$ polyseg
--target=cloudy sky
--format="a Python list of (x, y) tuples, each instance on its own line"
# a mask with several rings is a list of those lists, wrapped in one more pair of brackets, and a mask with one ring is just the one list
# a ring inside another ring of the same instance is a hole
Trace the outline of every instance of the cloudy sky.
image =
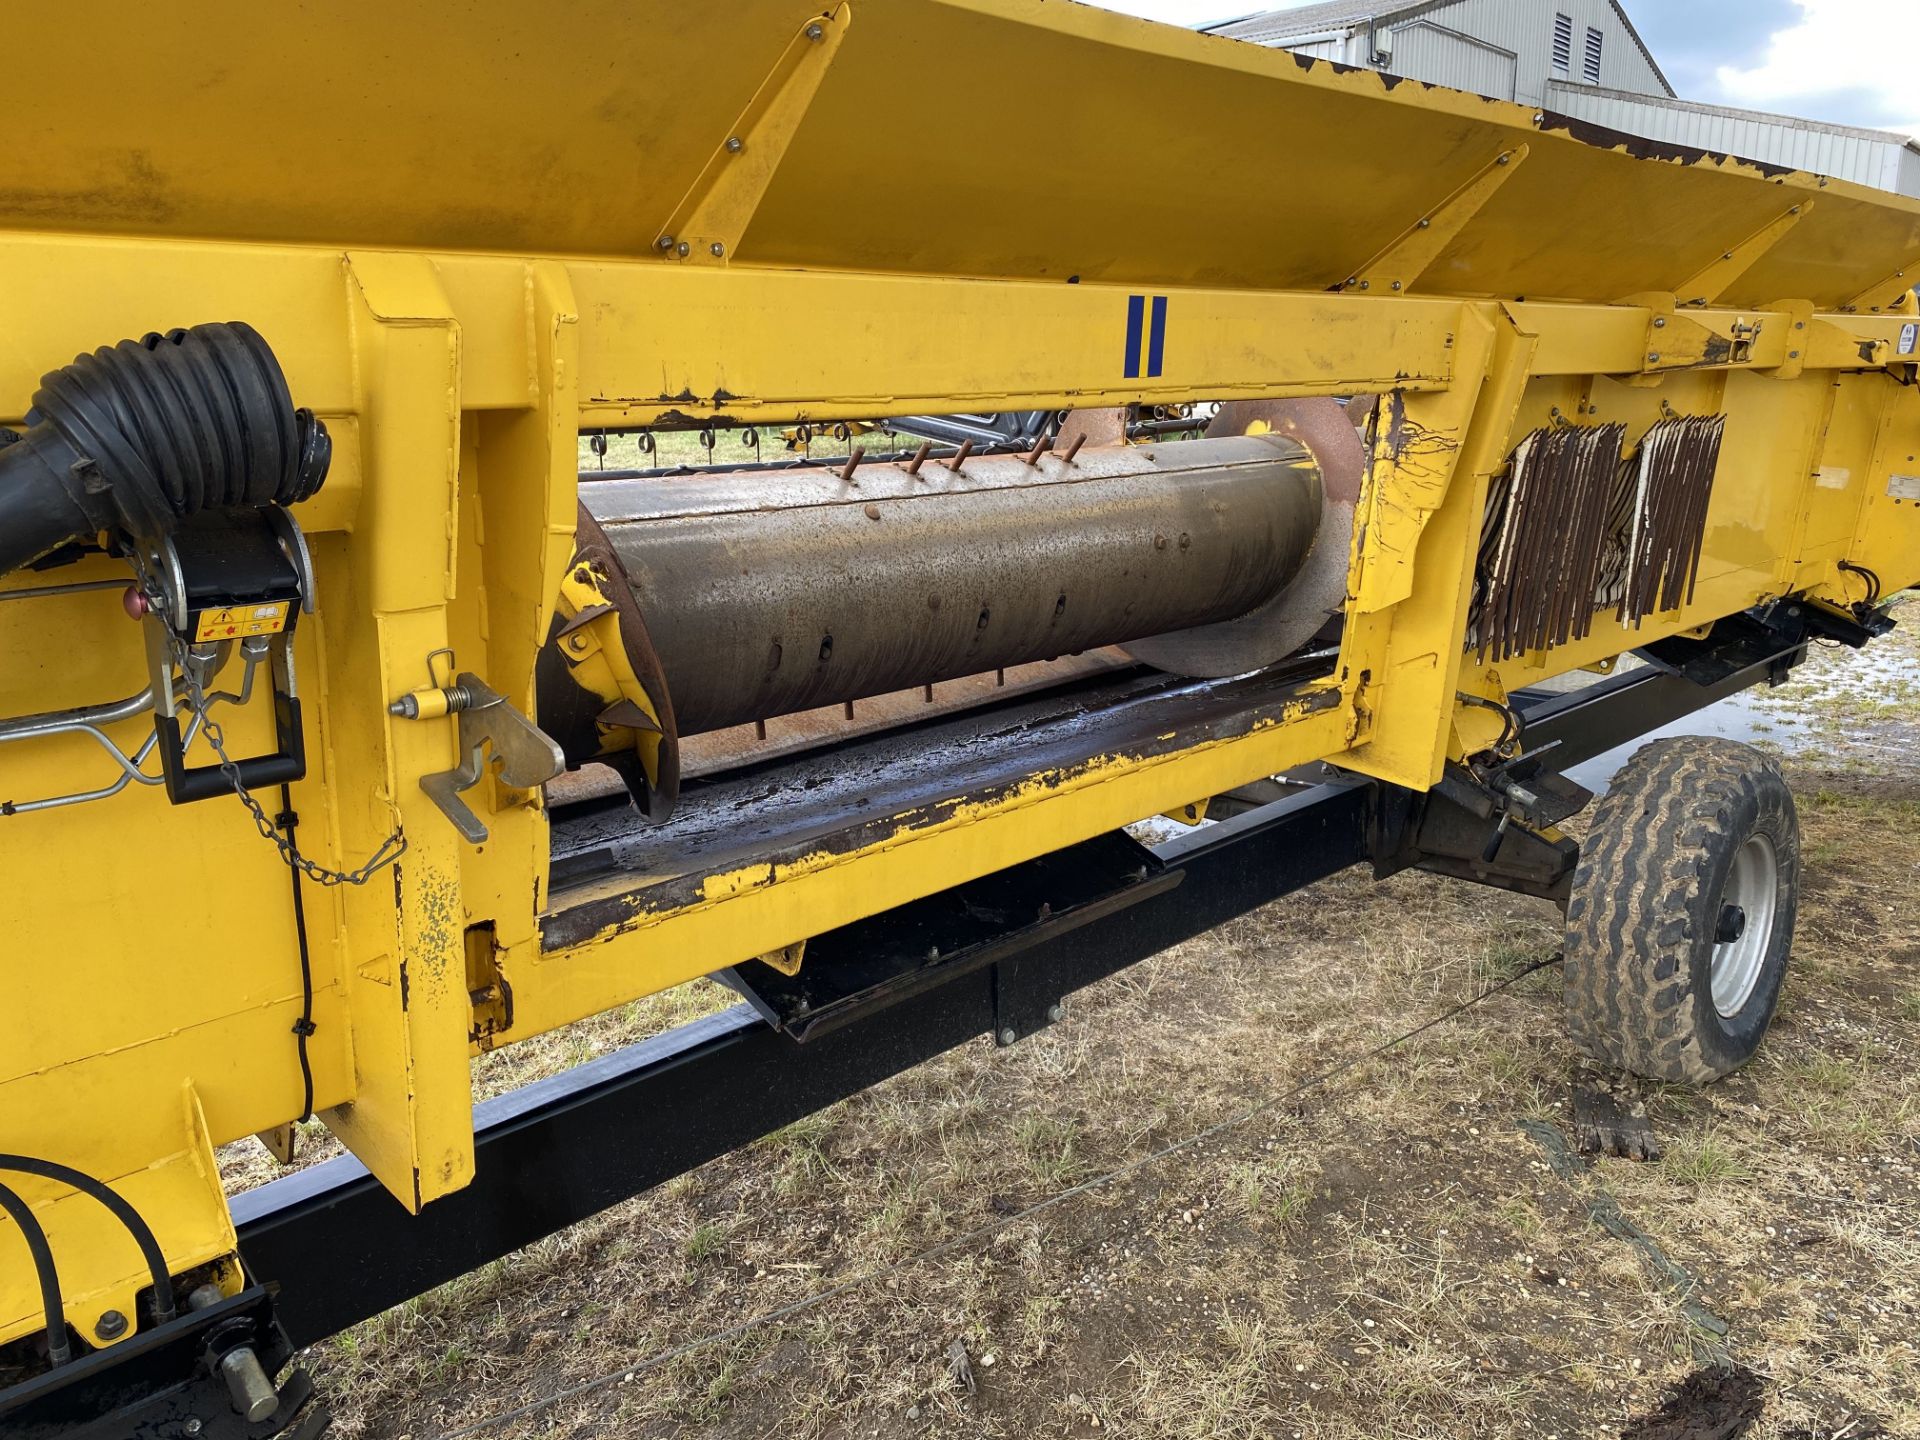
[[(1914, 58), (1920, 51), (1920, 0), (1625, 0), (1626, 8), (1682, 98), (1920, 134), (1920, 88), (1912, 81)], [(1194, 25), (1242, 15), (1263, 7), (1235, 0), (1093, 0), (1110, 8), (1178, 24)], [(1276, 8), (1293, 8), (1282, 0), (1272, 0)]]

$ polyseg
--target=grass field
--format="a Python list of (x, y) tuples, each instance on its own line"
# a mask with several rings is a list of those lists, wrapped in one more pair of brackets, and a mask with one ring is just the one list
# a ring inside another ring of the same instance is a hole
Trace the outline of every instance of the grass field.
[[(1823, 649), (1791, 685), (1756, 701), (1762, 744), (1780, 744), (1800, 802), (1807, 869), (1793, 973), (1776, 1027), (1756, 1064), (1702, 1093), (1654, 1087), (1645, 1094), (1663, 1158), (1567, 1164), (1560, 1144), (1574, 1059), (1561, 1029), (1559, 974), (1549, 968), (1397, 1051), (1275, 1105), (1300, 1079), (1399, 1033), (1558, 949), (1553, 908), (1422, 875), (1379, 883), (1352, 871), (1072, 997), (1064, 1022), (1004, 1052), (984, 1039), (353, 1330), (309, 1354), (343, 1436), (427, 1439), (486, 1422), (485, 1436), (1071, 1436), (1206, 1437), (1705, 1436), (1816, 1440), (1920, 1436), (1920, 1125), (1920, 758), (1915, 745), (1919, 645), (1895, 635), (1872, 668)], [(504, 1089), (727, 1002), (704, 982), (486, 1059), (477, 1068), (482, 1091)], [(830, 1298), (656, 1363), (661, 1356), (849, 1283)], [(254, 1151), (232, 1151), (229, 1180), (247, 1184), (272, 1170)], [(1128, 1172), (1027, 1218), (1007, 1218), (1123, 1166)]]

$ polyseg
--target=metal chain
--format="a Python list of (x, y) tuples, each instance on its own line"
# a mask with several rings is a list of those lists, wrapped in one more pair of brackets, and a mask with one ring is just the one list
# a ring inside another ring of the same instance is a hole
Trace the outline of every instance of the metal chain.
[(294, 840), (273, 823), (242, 782), (238, 765), (227, 753), (220, 728), (214, 719), (186, 645), (175, 638), (172, 647), (186, 687), (189, 710), (200, 723), (201, 733), (217, 757), (220, 770), (252, 818), (261, 836), (270, 841), (288, 866), (320, 886), (364, 885), (375, 873), (398, 860), (409, 845), (398, 826), (378, 847), (366, 862), (353, 871), (331, 871), (301, 854)]

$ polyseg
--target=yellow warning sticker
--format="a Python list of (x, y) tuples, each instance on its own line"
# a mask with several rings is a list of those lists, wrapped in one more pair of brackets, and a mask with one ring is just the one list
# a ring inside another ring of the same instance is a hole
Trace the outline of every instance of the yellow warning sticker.
[(284, 601), (201, 611), (195, 635), (195, 642), (230, 640), (279, 633), (285, 629), (292, 601)]

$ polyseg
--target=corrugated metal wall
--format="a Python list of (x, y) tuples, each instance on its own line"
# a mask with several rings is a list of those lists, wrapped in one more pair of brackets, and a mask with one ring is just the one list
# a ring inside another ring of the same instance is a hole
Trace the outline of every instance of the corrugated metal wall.
[(1510, 101), (1517, 96), (1518, 62), (1513, 53), (1421, 20), (1395, 28), (1392, 37), (1393, 53), (1392, 72)]
[[(1464, 68), (1443, 74), (1403, 71), (1420, 79), (1534, 105), (1544, 103), (1546, 83), (1553, 77), (1553, 35), (1556, 14), (1569, 16), (1573, 29), (1570, 79), (1581, 77), (1589, 28), (1601, 32), (1601, 84), (1618, 90), (1665, 94), (1663, 85), (1609, 0), (1461, 0), (1410, 22), (1408, 28), (1423, 22), (1488, 41), (1516, 55), (1516, 84), (1504, 91), (1491, 92), (1472, 83), (1470, 70)], [(1394, 70), (1401, 71), (1402, 63), (1396, 30)]]
[(1902, 194), (1920, 197), (1920, 153), (1910, 147), (1903, 147), (1900, 153), (1894, 183), (1889, 187)]
[[(1389, 19), (1398, 6), (1383, 2), (1372, 10), (1386, 15), (1377, 38), (1393, 50), (1388, 73), (1528, 104), (1543, 104), (1546, 81), (1553, 75), (1553, 39), (1556, 15), (1566, 15), (1572, 24), (1571, 77), (1583, 76), (1589, 29), (1601, 33), (1601, 84), (1625, 90), (1666, 93), (1662, 81), (1609, 0), (1455, 0), (1394, 26)], [(1259, 15), (1215, 27), (1216, 33), (1266, 44), (1283, 43), (1298, 52), (1363, 66), (1372, 64), (1366, 37), (1367, 6), (1355, 4), (1328, 21), (1321, 7)], [(1353, 30), (1346, 42), (1323, 39), (1328, 30)]]
[(1898, 137), (1876, 135), (1778, 117), (1697, 106), (1678, 105), (1571, 84), (1551, 84), (1546, 108), (1615, 130), (1656, 140), (1772, 163), (1920, 197), (1920, 158)]
[[(1646, 138), (1805, 170), (1920, 198), (1920, 155), (1897, 137), (1763, 114), (1688, 104), (1666, 98), (1662, 82), (1609, 0), (1456, 0), (1376, 33), (1376, 43), (1392, 52), (1388, 73), (1539, 107)], [(1327, 22), (1324, 7), (1306, 11), (1323, 17), (1323, 29), (1288, 47), (1302, 53), (1358, 66), (1371, 66), (1362, 5), (1336, 12), (1359, 21)], [(1219, 32), (1273, 44), (1286, 35), (1287, 10), (1221, 26)], [(1553, 47), (1557, 16), (1571, 20), (1571, 45), (1566, 76), (1557, 74)], [(1585, 82), (1589, 29), (1601, 34), (1599, 86)]]

